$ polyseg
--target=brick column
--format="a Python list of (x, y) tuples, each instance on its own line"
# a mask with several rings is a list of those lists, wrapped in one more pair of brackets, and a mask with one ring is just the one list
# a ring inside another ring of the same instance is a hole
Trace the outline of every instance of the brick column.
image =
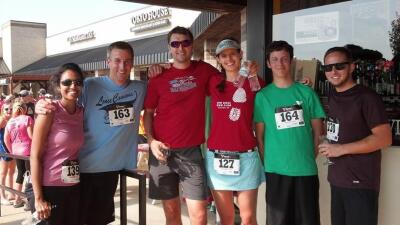
[(217, 68), (217, 62), (215, 56), (215, 50), (218, 43), (218, 41), (214, 39), (208, 39), (204, 41), (204, 61), (211, 64), (212, 65)]
[(243, 52), (243, 60), (247, 60), (247, 12), (247, 8), (243, 8), (245, 9), (241, 10), (241, 17), (240, 21), (241, 29), (241, 48)]

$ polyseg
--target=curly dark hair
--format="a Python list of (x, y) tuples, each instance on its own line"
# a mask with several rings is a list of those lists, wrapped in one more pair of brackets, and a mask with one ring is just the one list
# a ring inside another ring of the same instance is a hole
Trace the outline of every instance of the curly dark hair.
[[(62, 75), (65, 71), (70, 70), (76, 73), (82, 81), (84, 80), (84, 76), (82, 71), (80, 67), (77, 64), (73, 63), (66, 63), (59, 67), (57, 73), (53, 74), (50, 81), (54, 91), (54, 93), (59, 94), (57, 90), (58, 86), (59, 87)], [(83, 83), (82, 84), (83, 86)]]

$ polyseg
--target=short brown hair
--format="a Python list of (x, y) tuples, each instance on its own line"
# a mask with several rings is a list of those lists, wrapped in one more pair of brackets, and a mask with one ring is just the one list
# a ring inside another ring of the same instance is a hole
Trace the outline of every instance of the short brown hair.
[(193, 35), (191, 31), (188, 28), (177, 26), (173, 28), (168, 34), (168, 43), (170, 43), (171, 38), (172, 34), (178, 34), (187, 35), (185, 36), (189, 37), (190, 41), (193, 42)]
[(267, 60), (269, 63), (270, 54), (275, 51), (281, 51), (283, 50), (289, 53), (290, 57), (290, 59), (293, 59), (294, 55), (293, 47), (285, 41), (281, 40), (277, 41), (273, 41), (267, 48), (266, 53)]
[(324, 62), (325, 62), (326, 57), (330, 54), (334, 52), (338, 52), (344, 55), (345, 56), (347, 61), (352, 62), (353, 62), (353, 57), (351, 52), (348, 48), (344, 47), (333, 47), (329, 49), (328, 49), (325, 54), (324, 57)]
[(134, 52), (132, 47), (129, 43), (122, 41), (118, 41), (109, 45), (107, 49), (107, 58), (109, 58), (112, 50), (114, 49), (118, 49), (125, 50), (129, 51), (133, 59), (134, 55)]

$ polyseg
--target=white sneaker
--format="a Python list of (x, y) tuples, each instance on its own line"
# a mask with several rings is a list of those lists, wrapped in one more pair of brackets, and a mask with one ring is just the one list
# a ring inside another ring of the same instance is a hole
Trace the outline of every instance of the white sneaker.
[(40, 220), (39, 220), (33, 217), (34, 216), (28, 216), (30, 217), (26, 219), (21, 222), (21, 225), (35, 225), (40, 223), (42, 221)]
[(28, 218), (22, 221), (21, 224), (22, 225), (31, 225), (32, 223), (32, 217)]

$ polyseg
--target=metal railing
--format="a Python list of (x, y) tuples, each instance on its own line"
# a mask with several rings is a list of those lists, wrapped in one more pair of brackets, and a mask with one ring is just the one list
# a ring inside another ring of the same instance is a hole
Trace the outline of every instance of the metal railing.
[(132, 170), (123, 170), (121, 171), (120, 172), (120, 221), (121, 225), (126, 225), (127, 223), (127, 190), (126, 177), (130, 177), (138, 180), (139, 182), (139, 187), (138, 191), (139, 197), (139, 225), (146, 225), (146, 173), (144, 172)]
[[(119, 172), (120, 176), (120, 225), (127, 225), (127, 187), (126, 178), (129, 177), (139, 180), (139, 187), (138, 191), (139, 197), (139, 225), (146, 225), (146, 172), (133, 170), (122, 170)], [(0, 189), (3, 189), (12, 193), (20, 196), (26, 199), (26, 193), (18, 191), (0, 184)], [(10, 154), (0, 153), (0, 157), (7, 157), (15, 159), (29, 160), (29, 157)], [(1, 204), (0, 206), (0, 218), (1, 216)]]

